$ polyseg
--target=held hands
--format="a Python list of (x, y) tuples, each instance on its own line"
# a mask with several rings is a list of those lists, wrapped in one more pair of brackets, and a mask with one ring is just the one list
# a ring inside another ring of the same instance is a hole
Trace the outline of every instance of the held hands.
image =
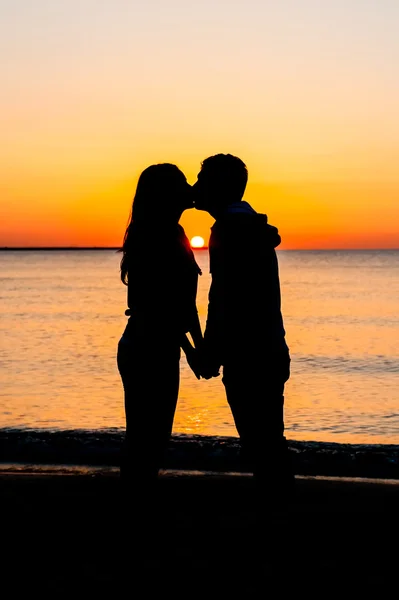
[(200, 361), (201, 375), (203, 378), (208, 380), (214, 377), (218, 377), (220, 374), (220, 364), (214, 361), (212, 361), (211, 357), (207, 356), (208, 355), (203, 354)]
[(218, 377), (220, 374), (220, 365), (213, 361), (211, 359), (202, 349), (199, 350), (191, 346), (185, 350), (186, 358), (187, 362), (197, 379), (203, 378), (208, 380), (214, 377)]
[(207, 351), (202, 339), (197, 342), (196, 347), (193, 346), (187, 335), (184, 335), (181, 341), (181, 346), (186, 356), (187, 363), (197, 378), (198, 379), (203, 378), (207, 380), (220, 375), (220, 364), (212, 352)]

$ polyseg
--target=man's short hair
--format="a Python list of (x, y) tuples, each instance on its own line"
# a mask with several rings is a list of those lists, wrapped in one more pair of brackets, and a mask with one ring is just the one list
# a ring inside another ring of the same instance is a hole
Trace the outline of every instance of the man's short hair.
[(226, 194), (235, 199), (240, 200), (244, 193), (248, 179), (248, 172), (245, 163), (239, 158), (230, 154), (216, 154), (205, 159), (201, 164), (201, 171), (206, 172), (214, 185)]

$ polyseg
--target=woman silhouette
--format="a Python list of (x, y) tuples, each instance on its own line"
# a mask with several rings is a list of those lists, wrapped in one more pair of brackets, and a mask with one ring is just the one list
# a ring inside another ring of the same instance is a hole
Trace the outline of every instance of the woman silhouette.
[[(120, 267), (122, 281), (127, 287), (128, 322), (118, 345), (117, 362), (123, 385), (125, 401), (126, 434), (121, 465), (121, 480), (128, 482), (136, 481), (147, 484), (156, 480), (172, 430), (179, 389), (181, 347), (185, 352), (188, 363), (198, 378), (197, 351), (202, 342), (202, 334), (196, 306), (198, 276), (201, 272), (195, 260), (192, 249), (179, 220), (184, 210), (192, 207), (191, 188), (182, 172), (173, 164), (164, 163), (150, 166), (140, 174), (129, 221), (124, 237)], [(187, 333), (191, 335), (194, 346), (190, 342)]]

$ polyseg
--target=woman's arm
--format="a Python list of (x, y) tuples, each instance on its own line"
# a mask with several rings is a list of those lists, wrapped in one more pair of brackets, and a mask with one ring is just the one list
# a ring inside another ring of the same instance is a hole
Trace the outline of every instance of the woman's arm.
[(198, 350), (194, 347), (186, 334), (184, 334), (181, 340), (181, 347), (185, 354), (187, 362), (193, 372), (199, 380), (201, 375), (200, 370), (200, 366), (199, 355)]
[(199, 313), (195, 312), (195, 315), (192, 321), (191, 326), (189, 330), (195, 349), (199, 350), (202, 349), (203, 340), (203, 336), (199, 319), (198, 314)]
[(190, 334), (193, 341), (193, 345), (186, 333), (183, 335), (181, 341), (181, 347), (185, 353), (188, 364), (198, 379), (200, 379), (200, 352), (202, 348), (203, 338), (201, 327), (197, 311), (196, 313), (188, 333)]

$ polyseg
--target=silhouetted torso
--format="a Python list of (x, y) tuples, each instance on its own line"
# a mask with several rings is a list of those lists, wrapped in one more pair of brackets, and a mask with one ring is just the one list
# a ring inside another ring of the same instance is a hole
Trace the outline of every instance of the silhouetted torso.
[(188, 331), (192, 319), (196, 318), (196, 294), (200, 270), (195, 260), (191, 247), (182, 227), (178, 225), (169, 228), (164, 227), (159, 231), (152, 229), (147, 232), (140, 232), (135, 236), (131, 262), (129, 266), (127, 299), (129, 320), (124, 334), (125, 338), (137, 333), (137, 328), (144, 327), (146, 332), (171, 336), (177, 341), (180, 335)]
[(278, 266), (275, 248), (281, 241), (276, 228), (268, 225), (266, 216), (249, 210), (245, 212), (228, 212), (216, 220), (212, 228), (209, 248), (212, 282), (209, 294), (208, 316), (205, 334), (206, 345), (220, 353), (222, 364), (232, 358), (237, 361), (255, 354), (271, 353), (281, 349), (286, 350), (285, 335), (282, 315)]

